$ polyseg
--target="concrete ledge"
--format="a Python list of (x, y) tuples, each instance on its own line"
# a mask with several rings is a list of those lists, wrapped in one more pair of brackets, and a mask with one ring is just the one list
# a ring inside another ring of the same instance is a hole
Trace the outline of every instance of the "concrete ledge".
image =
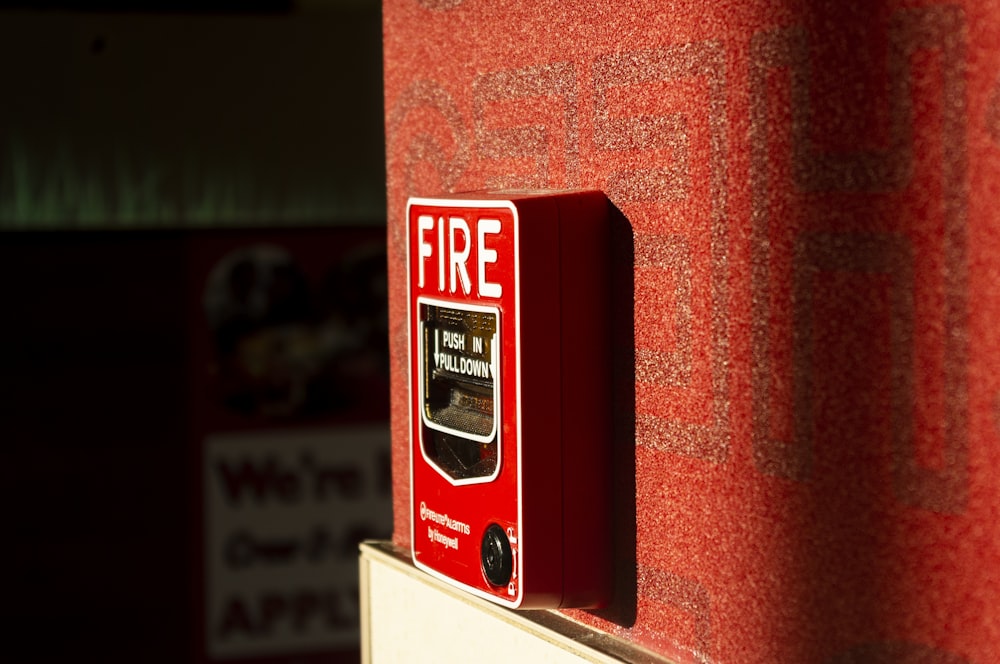
[(416, 569), (405, 552), (388, 542), (372, 541), (360, 545), (360, 569), (362, 662), (366, 664), (463, 662), (474, 661), (478, 664), (522, 662), (561, 664), (577, 664), (581, 662), (649, 664), (664, 664), (668, 661), (634, 645), (575, 622), (554, 611), (513, 611), (461, 592)]

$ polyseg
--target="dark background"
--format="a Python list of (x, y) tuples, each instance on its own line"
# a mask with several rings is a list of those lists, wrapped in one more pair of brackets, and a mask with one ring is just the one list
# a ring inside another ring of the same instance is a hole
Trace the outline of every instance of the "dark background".
[[(380, 6), (376, 1), (320, 2), (0, 2), (0, 268), (0, 513), (4, 526), (0, 551), (2, 661), (184, 662), (198, 659), (196, 621), (198, 546), (191, 385), (200, 369), (190, 362), (195, 329), (190, 248), (220, 228), (253, 242), (272, 240), (296, 229), (362, 229), (380, 238), (385, 219)], [(362, 408), (369, 421), (387, 418), (382, 394), (374, 394), (379, 403)]]
[(0, 113), (0, 228), (133, 227), (385, 223), (380, 6), (373, 0), (340, 2), (208, 2), (152, 3), (0, 3), (0, 75), (4, 90)]

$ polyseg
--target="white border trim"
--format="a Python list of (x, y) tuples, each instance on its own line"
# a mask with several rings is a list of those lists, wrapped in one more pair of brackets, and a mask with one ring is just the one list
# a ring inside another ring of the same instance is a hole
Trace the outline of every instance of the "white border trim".
[[(488, 200), (410, 197), (407, 202), (404, 223), (406, 243), (406, 280), (408, 364), (408, 403), (409, 415), (408, 428), (410, 467), (410, 554), (415, 566), (448, 584), (495, 603), (512, 608), (520, 607), (524, 598), (524, 553), (523, 530), (522, 460), (521, 368), (520, 297), (519, 213), (511, 200), (495, 199)], [(413, 205), (436, 207), (481, 208), (504, 208), (510, 210), (513, 219), (515, 339), (515, 363), (517, 376), (513, 383), (517, 416), (516, 438), (517, 452), (517, 571), (519, 580), (517, 596), (514, 600), (507, 600), (458, 581), (418, 561), (415, 554), (416, 528), (416, 517), (414, 509), (413, 478), (413, 378), (412, 373), (413, 365), (414, 341), (411, 334), (412, 306), (410, 227), (410, 210)]]

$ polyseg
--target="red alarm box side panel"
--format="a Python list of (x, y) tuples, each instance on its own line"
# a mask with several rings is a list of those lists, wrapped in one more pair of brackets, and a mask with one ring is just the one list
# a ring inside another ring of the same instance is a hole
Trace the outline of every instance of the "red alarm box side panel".
[[(521, 217), (522, 338), (521, 343), (523, 398), (522, 408), (523, 488), (526, 577), (535, 591), (539, 575), (549, 581), (561, 580), (561, 591), (548, 596), (533, 594), (527, 606), (597, 607), (607, 604), (611, 596), (612, 542), (610, 522), (611, 432), (609, 285), (609, 202), (599, 191), (572, 191), (516, 201)], [(557, 568), (530, 574), (534, 566), (550, 558), (539, 554), (542, 547), (557, 558)], [(532, 253), (538, 247), (551, 247), (544, 252)], [(545, 219), (552, 223), (528, 223)]]
[(558, 198), (550, 195), (539, 197), (526, 195), (512, 200), (518, 212), (519, 354), (519, 451), (521, 467), (519, 501), (521, 537), (518, 543), (524, 592), (519, 608), (550, 608), (561, 606), (564, 591), (563, 558), (565, 547), (563, 527), (567, 506), (564, 499), (562, 463), (563, 437), (561, 414), (564, 395), (561, 390), (562, 365), (560, 361), (562, 326), (560, 302), (562, 257), (558, 246), (560, 233)]
[(613, 403), (611, 311), (612, 307), (611, 232), (612, 206), (603, 193), (595, 192), (559, 198), (561, 274), (560, 308), (563, 331), (561, 336), (562, 410), (563, 533), (565, 550), (563, 554), (564, 607), (599, 606), (610, 602), (614, 570), (612, 526), (613, 428)]

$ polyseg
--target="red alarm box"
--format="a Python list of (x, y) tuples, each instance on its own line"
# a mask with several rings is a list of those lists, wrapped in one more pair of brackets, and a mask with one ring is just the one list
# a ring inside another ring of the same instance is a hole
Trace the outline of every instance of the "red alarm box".
[(505, 606), (526, 608), (595, 607), (608, 603), (611, 592), (611, 500), (610, 203), (600, 191), (520, 192), (473, 193), (449, 199), (410, 198), (407, 208), (408, 312), (410, 383), (412, 556), (416, 566), (453, 585)]

